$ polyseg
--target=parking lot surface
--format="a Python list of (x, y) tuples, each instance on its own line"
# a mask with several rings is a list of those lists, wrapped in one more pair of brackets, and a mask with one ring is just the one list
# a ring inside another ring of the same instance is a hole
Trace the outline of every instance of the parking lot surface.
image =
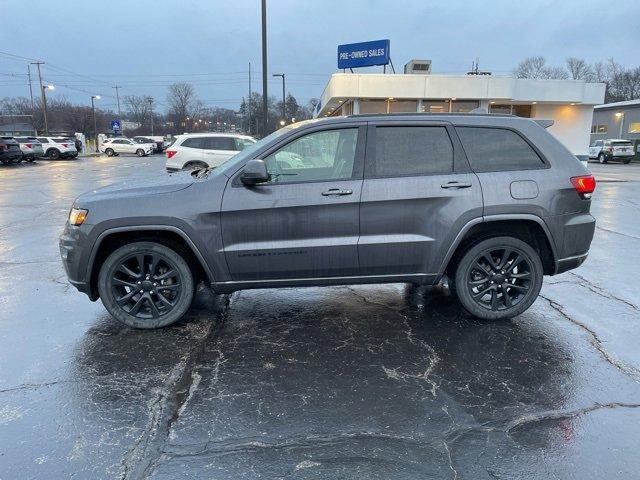
[(88, 158), (0, 168), (0, 480), (36, 478), (113, 479), (393, 478), (492, 479), (498, 478), (569, 479), (636, 478), (640, 469), (640, 316), (640, 165), (590, 165), (600, 182), (591, 209), (599, 222), (589, 258), (580, 269), (546, 279), (541, 296), (526, 313), (508, 322), (481, 322), (468, 317), (442, 286), (427, 289), (393, 285), (245, 291), (218, 297), (201, 288), (189, 316), (177, 325), (157, 331), (134, 331), (112, 320), (99, 302), (92, 303), (67, 283), (56, 244), (73, 199), (82, 192), (115, 182), (164, 174), (164, 157)]

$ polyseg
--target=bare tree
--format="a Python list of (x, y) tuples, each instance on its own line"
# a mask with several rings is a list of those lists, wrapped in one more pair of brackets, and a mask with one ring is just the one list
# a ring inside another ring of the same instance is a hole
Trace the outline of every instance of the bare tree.
[(124, 97), (124, 102), (127, 108), (128, 114), (131, 121), (139, 123), (144, 126), (147, 123), (151, 113), (148, 97), (136, 95), (129, 95)]
[(568, 78), (567, 72), (563, 69), (559, 67), (551, 67), (547, 66), (545, 57), (539, 56), (535, 56), (533, 57), (529, 57), (519, 63), (513, 73), (518, 78), (543, 79), (564, 79)]
[(594, 68), (589, 65), (584, 59), (573, 57), (568, 57), (566, 61), (567, 68), (569, 72), (570, 78), (576, 80), (583, 80), (589, 82), (595, 81), (595, 77)]
[(169, 113), (178, 125), (186, 121), (187, 117), (195, 117), (199, 115), (203, 108), (202, 102), (198, 100), (193, 85), (183, 82), (173, 84), (168, 87), (167, 100), (169, 107)]

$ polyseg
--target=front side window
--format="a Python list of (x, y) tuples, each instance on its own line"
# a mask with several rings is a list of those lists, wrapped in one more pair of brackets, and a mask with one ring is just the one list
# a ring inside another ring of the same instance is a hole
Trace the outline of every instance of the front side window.
[(284, 183), (314, 181), (323, 181), (343, 179), (350, 179), (353, 174), (358, 133), (358, 128), (343, 129), (315, 132), (296, 139), (264, 159), (271, 177), (270, 183)]
[(376, 127), (375, 136), (375, 155), (373, 164), (367, 166), (367, 177), (385, 177), (414, 176), (438, 174), (447, 174), (453, 172), (453, 147), (445, 127), (415, 126)]
[(510, 130), (499, 128), (469, 127), (457, 127), (456, 129), (473, 170), (477, 172), (505, 171), (527, 169), (544, 168), (544, 163), (534, 149), (518, 134)]

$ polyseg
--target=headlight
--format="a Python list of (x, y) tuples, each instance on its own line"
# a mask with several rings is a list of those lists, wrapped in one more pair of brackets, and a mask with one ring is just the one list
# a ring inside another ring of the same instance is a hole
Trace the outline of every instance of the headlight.
[(83, 224), (87, 216), (89, 210), (82, 209), (72, 208), (69, 215), (69, 224), (75, 226), (79, 226)]

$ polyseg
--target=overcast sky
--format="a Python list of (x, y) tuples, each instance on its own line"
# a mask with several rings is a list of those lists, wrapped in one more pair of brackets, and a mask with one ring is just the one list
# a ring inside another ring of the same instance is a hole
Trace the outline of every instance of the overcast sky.
[[(607, 1), (562, 0), (551, 1), (365, 0), (268, 0), (269, 73), (287, 73), (287, 89), (303, 103), (312, 97), (319, 97), (330, 74), (336, 70), (336, 49), (338, 44), (387, 38), (391, 40), (391, 57), (398, 73), (409, 58), (433, 59), (433, 73), (465, 73), (478, 56), (481, 69), (507, 75), (523, 57), (543, 54), (551, 64), (561, 65), (567, 56), (580, 56), (591, 62), (611, 57), (628, 66), (640, 64), (640, 23), (637, 0)], [(57, 87), (50, 95), (67, 97), (70, 101), (90, 103), (90, 94), (102, 94), (101, 106), (115, 109), (115, 96), (111, 85), (122, 85), (121, 94), (153, 95), (161, 110), (166, 107), (166, 85), (181, 80), (193, 83), (201, 99), (209, 106), (236, 108), (248, 89), (248, 62), (252, 63), (254, 91), (261, 91), (260, 0), (110, 0), (1, 0), (0, 51), (44, 61), (43, 78)], [(0, 54), (0, 96), (28, 96), (27, 61)], [(281, 95), (280, 79), (269, 79), (270, 94)]]

